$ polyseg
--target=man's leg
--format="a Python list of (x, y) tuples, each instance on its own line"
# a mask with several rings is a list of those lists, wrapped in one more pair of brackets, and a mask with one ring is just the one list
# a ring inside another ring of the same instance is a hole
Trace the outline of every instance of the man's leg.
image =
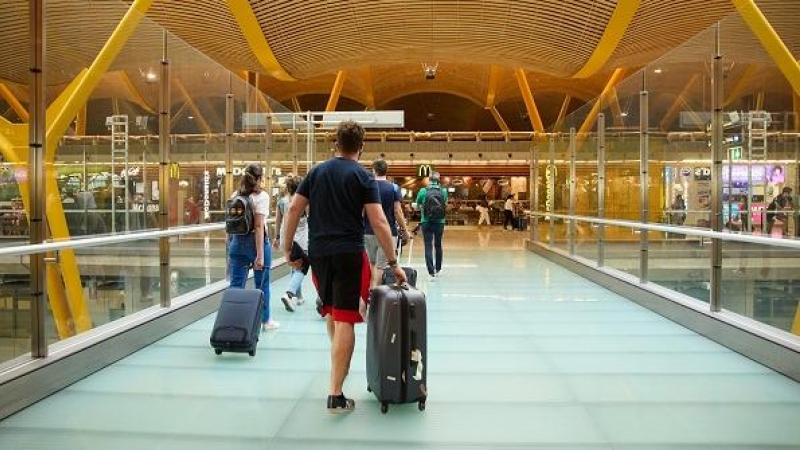
[(332, 338), (331, 359), (332, 370), (331, 371), (331, 379), (330, 394), (337, 396), (342, 394), (344, 381), (349, 371), (350, 364), (354, 349), (355, 341), (354, 324), (345, 322), (334, 322), (334, 333)]
[(424, 242), (424, 249), (426, 264), (429, 275), (434, 276), (435, 274), (435, 268), (433, 262), (432, 248), (433, 242), (433, 232), (430, 227), (430, 224), (426, 223), (422, 227)]
[(442, 267), (443, 254), (442, 241), (444, 226), (444, 224), (436, 224), (433, 231), (436, 258), (435, 265), (437, 274), (441, 271)]
[(333, 343), (335, 332), (335, 323), (333, 319), (332, 314), (330, 314), (325, 318), (327, 319), (326, 326), (328, 335), (331, 342), (332, 345)]

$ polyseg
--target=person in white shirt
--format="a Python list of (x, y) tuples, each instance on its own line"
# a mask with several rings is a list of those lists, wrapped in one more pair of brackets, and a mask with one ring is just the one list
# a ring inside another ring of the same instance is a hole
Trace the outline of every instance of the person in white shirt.
[(507, 225), (511, 225), (511, 230), (515, 229), (514, 220), (514, 202), (513, 198), (514, 198), (513, 194), (509, 194), (506, 198), (504, 209), (505, 221), (504, 219), (503, 229), (507, 231)]
[(245, 235), (232, 235), (228, 249), (229, 261), (230, 287), (237, 288), (244, 288), (247, 280), (249, 269), (253, 267), (255, 286), (264, 292), (264, 309), (262, 313), (262, 330), (276, 329), (281, 325), (270, 318), (270, 283), (271, 249), (265, 227), (266, 221), (269, 214), (269, 195), (260, 188), (264, 180), (263, 170), (259, 164), (249, 164), (244, 171), (238, 191), (238, 195), (250, 195), (254, 209), (254, 223), (253, 232)]
[[(283, 241), (281, 237), (285, 235), (286, 225), (286, 216), (289, 206), (292, 202), (302, 177), (290, 177), (286, 182), (287, 195), (279, 200), (276, 215), (276, 221), (278, 232), (275, 241), (274, 246), (276, 250), (283, 246)], [(291, 266), (289, 286), (286, 293), (280, 298), (288, 312), (294, 312), (297, 306), (301, 305), (305, 302), (302, 293), (302, 283), (305, 277), (305, 273), (300, 269)], [(300, 219), (297, 229), (295, 233), (294, 240), (305, 254), (308, 254), (308, 215), (304, 212)]]

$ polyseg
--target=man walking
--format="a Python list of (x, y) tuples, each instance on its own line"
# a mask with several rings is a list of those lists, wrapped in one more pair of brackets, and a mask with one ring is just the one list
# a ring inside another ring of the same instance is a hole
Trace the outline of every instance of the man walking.
[(435, 281), (436, 277), (440, 275), (443, 255), (442, 244), (442, 239), (445, 222), (445, 214), (448, 197), (447, 191), (439, 186), (440, 176), (438, 172), (432, 172), (429, 178), (429, 187), (420, 189), (415, 202), (420, 205), (421, 215), (421, 220), (420, 224), (423, 232), (426, 264), (431, 281)]
[(347, 412), (355, 409), (355, 401), (344, 396), (342, 388), (349, 369), (355, 343), (354, 324), (364, 321), (370, 278), (370, 266), (364, 247), (364, 212), (371, 224), (378, 242), (386, 255), (393, 255), (387, 262), (400, 282), (405, 282), (407, 278), (395, 259), (390, 228), (382, 209), (377, 184), (358, 161), (363, 149), (364, 129), (352, 120), (339, 123), (336, 136), (336, 157), (312, 169), (300, 185), (288, 211), (283, 248), (286, 260), (296, 267), (301, 261), (291, 261), (291, 246), (301, 215), (309, 206), (309, 255), (316, 285), (322, 302), (322, 315), (327, 318), (327, 328), (331, 343), (331, 375), (330, 394), (327, 399), (327, 407), (330, 412)]
[[(384, 159), (376, 159), (373, 163), (373, 172), (378, 186), (382, 210), (387, 219), (391, 231), (393, 242), (396, 249), (398, 234), (398, 229), (402, 231), (404, 236), (409, 236), (401, 204), (402, 198), (400, 188), (394, 183), (390, 182), (385, 178), (389, 167)], [(365, 235), (364, 239), (366, 250), (372, 265), (372, 273), (371, 288), (379, 284), (383, 270), (388, 260), (394, 259), (395, 254), (387, 255), (380, 246), (369, 221), (365, 219)]]

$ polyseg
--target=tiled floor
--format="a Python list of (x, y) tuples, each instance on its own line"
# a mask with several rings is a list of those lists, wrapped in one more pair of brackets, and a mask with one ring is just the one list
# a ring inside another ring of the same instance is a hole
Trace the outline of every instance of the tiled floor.
[[(356, 352), (345, 392), (358, 400), (357, 410), (349, 415), (329, 415), (324, 408), (329, 366), (328, 345), (323, 322), (313, 314), (313, 300), (293, 315), (284, 311), (277, 299), (287, 280), (273, 283), (273, 309), (283, 328), (263, 335), (257, 358), (227, 354), (217, 358), (207, 344), (212, 317), (207, 317), (0, 423), (0, 449), (30, 449), (406, 449), (731, 449), (800, 448), (800, 385), (526, 251), (520, 233), (447, 230), (444, 278), (430, 284), (422, 271), (420, 285), (429, 299), (429, 398), (426, 412), (418, 412), (415, 405), (394, 406), (383, 416), (376, 401), (365, 390), (364, 328), (360, 326)], [(413, 265), (422, 268), (421, 240), (415, 244)]]

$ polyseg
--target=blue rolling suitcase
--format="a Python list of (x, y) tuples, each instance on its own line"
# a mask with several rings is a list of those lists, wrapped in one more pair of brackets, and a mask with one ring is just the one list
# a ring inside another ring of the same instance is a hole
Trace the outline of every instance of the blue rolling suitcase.
[(264, 305), (263, 292), (258, 289), (245, 289), (229, 288), (224, 293), (211, 334), (210, 342), (216, 354), (220, 355), (223, 351), (230, 352), (247, 353), (251, 356), (255, 356), (261, 325), (261, 316)]

